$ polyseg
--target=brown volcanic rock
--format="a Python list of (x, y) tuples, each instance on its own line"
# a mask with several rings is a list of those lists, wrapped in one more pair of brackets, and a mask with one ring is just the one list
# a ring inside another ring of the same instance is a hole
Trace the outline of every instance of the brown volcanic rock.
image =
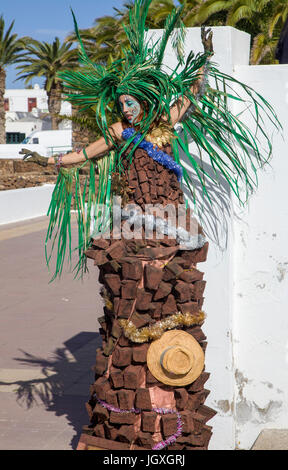
[(132, 354), (133, 362), (138, 363), (146, 363), (147, 357), (147, 353), (149, 346), (148, 342), (143, 344), (134, 346), (133, 349)]
[(124, 279), (140, 280), (142, 276), (143, 272), (142, 262), (134, 258), (124, 258), (122, 264), (122, 274)]
[(142, 410), (152, 410), (152, 406), (151, 399), (149, 391), (149, 389), (145, 388), (139, 388), (138, 390), (137, 388), (136, 395), (135, 404), (136, 408), (138, 408)]
[(125, 319), (128, 319), (131, 313), (131, 312), (133, 305), (133, 299), (126, 299), (120, 298), (117, 313), (117, 317)]
[(109, 422), (111, 424), (117, 425), (130, 424), (128, 425), (134, 424), (136, 420), (136, 416), (135, 413), (121, 413), (111, 411)]
[(156, 427), (155, 429), (156, 423), (157, 413), (152, 411), (146, 411), (142, 412), (142, 430), (145, 432), (149, 432), (154, 433), (156, 429)]
[(151, 301), (152, 299), (152, 294), (146, 291), (142, 288), (140, 289), (138, 289), (136, 301), (136, 309), (139, 310), (149, 310)]
[(177, 388), (174, 393), (176, 404), (177, 409), (179, 410), (183, 410), (185, 409), (188, 402), (189, 396), (185, 388)]
[(120, 276), (116, 274), (105, 274), (104, 278), (107, 285), (108, 285), (112, 292), (115, 296), (119, 296), (120, 295), (120, 291), (121, 283)]
[(103, 377), (98, 378), (93, 385), (95, 393), (96, 393), (98, 399), (105, 400), (106, 393), (110, 390), (111, 387), (109, 382), (107, 378), (103, 376)]
[(161, 420), (161, 422), (163, 433), (165, 437), (166, 438), (170, 436), (175, 433), (176, 433), (177, 429), (177, 415), (175, 414), (168, 414), (166, 415), (162, 415)]
[(122, 298), (127, 299), (134, 299), (137, 293), (137, 282), (133, 280), (123, 280), (121, 284), (121, 294)]
[(168, 294), (167, 300), (163, 303), (162, 310), (162, 314), (163, 316), (167, 315), (171, 315), (177, 313), (178, 309), (177, 310), (177, 305), (174, 297), (171, 293), (169, 296)]
[(170, 283), (164, 282), (162, 281), (160, 284), (158, 289), (154, 295), (153, 300), (156, 301), (160, 299), (162, 299), (168, 296), (170, 293), (172, 289), (172, 285)]
[(132, 354), (132, 349), (127, 347), (116, 347), (116, 348), (113, 353), (112, 358), (112, 362), (113, 366), (118, 367), (122, 367), (127, 366), (131, 364)]
[(140, 376), (141, 376), (142, 366), (130, 365), (124, 370), (124, 387), (127, 389), (132, 389), (136, 390), (139, 386)]
[(144, 274), (145, 272), (145, 287), (152, 290), (157, 290), (162, 278), (163, 274), (163, 273), (162, 269), (157, 268), (148, 264), (146, 264)]
[(133, 425), (122, 425), (119, 429), (117, 433), (117, 438), (115, 438), (121, 442), (126, 442), (130, 443), (135, 439), (136, 435), (136, 433)]
[(178, 279), (188, 283), (193, 283), (191, 282), (199, 281), (203, 279), (203, 273), (194, 268), (192, 268), (188, 270), (183, 270), (183, 272), (179, 275)]
[(118, 400), (119, 406), (121, 410), (129, 410), (134, 407), (135, 396), (135, 392), (131, 390), (122, 389), (118, 391), (117, 390)]
[[(94, 246), (94, 251), (101, 251), (102, 255), (96, 255), (100, 273), (99, 279), (107, 288), (113, 307), (104, 307), (105, 318), (101, 325), (101, 333), (105, 350), (110, 347), (110, 342), (114, 349), (108, 360), (108, 367), (105, 372), (107, 383), (103, 381), (107, 404), (128, 412), (119, 413), (100, 410), (95, 401), (95, 383), (91, 388), (91, 396), (88, 411), (98, 440), (105, 443), (107, 449), (134, 448), (152, 449), (154, 443), (152, 435), (155, 431), (160, 432), (156, 440), (163, 440), (177, 432), (177, 414), (158, 414), (152, 411), (153, 403), (152, 397), (156, 386), (164, 392), (173, 391), (174, 398), (172, 407), (177, 409), (180, 414), (183, 428), (182, 433), (174, 446), (169, 446), (167, 450), (191, 450), (206, 449), (211, 435), (210, 429), (205, 423), (216, 413), (204, 405), (208, 392), (203, 387), (209, 375), (204, 371), (193, 383), (183, 387), (169, 387), (156, 380), (147, 367), (146, 357), (150, 342), (139, 344), (128, 339), (119, 325), (119, 319), (124, 318), (132, 322), (137, 329), (147, 326), (178, 312), (197, 314), (202, 306), (205, 284), (202, 273), (196, 269), (196, 263), (205, 259), (208, 245), (195, 251), (181, 250), (166, 236), (161, 240), (154, 239), (150, 234), (147, 240), (142, 229), (143, 240), (111, 240), (109, 246), (105, 243)], [(123, 177), (132, 190), (128, 193), (129, 202), (134, 203), (137, 198), (141, 205), (151, 201), (166, 205), (171, 203), (177, 206), (183, 198), (176, 175), (150, 159), (143, 150), (138, 149), (130, 169), (127, 161), (123, 160), (124, 170)], [(206, 346), (205, 337), (199, 325), (192, 327), (183, 327), (183, 331), (193, 335), (204, 351)], [(98, 365), (98, 372), (104, 369), (107, 362), (99, 354)], [(133, 407), (142, 410), (141, 414), (130, 412)]]
[(139, 431), (137, 434), (137, 436), (135, 442), (136, 444), (142, 446), (146, 448), (153, 448), (151, 447), (155, 444), (154, 443), (151, 433), (150, 435), (150, 432), (145, 432)]
[(124, 382), (123, 371), (120, 369), (115, 368), (111, 368), (110, 375), (110, 377), (113, 387), (116, 389), (122, 388), (124, 386)]

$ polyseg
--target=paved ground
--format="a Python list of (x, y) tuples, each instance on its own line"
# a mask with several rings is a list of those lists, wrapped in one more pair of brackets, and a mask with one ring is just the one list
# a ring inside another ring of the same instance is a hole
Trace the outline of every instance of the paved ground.
[(252, 447), (252, 450), (270, 450), (274, 451), (281, 450), (288, 450), (288, 429), (263, 429)]
[(0, 278), (0, 314), (0, 449), (18, 449), (31, 450), (48, 449), (71, 450), (76, 448), (82, 425), (88, 424), (85, 402), (89, 394), (89, 386), (93, 379), (92, 368), (96, 349), (100, 344), (97, 317), (102, 315), (102, 302), (99, 296), (98, 274), (92, 263), (89, 263), (90, 273), (86, 274), (83, 282), (74, 280), (72, 273), (64, 273), (62, 279), (49, 284), (50, 277), (44, 259), (44, 238), (47, 225), (47, 218), (41, 218), (22, 223), (0, 226), (0, 257), (1, 261)]

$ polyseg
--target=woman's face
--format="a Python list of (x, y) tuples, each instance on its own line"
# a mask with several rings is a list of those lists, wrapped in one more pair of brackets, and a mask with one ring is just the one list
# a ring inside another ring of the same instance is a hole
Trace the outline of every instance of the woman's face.
[(135, 123), (139, 117), (141, 112), (141, 106), (137, 99), (130, 95), (121, 95), (119, 98), (119, 102), (121, 110), (121, 111), (124, 116), (128, 121), (131, 124)]

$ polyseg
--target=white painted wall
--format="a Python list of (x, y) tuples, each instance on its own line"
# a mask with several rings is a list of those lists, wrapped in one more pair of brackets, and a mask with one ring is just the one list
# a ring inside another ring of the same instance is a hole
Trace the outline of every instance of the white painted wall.
[[(288, 245), (288, 208), (286, 195), (288, 168), (287, 150), (288, 140), (288, 65), (271, 65), (269, 66), (237, 66), (234, 73), (237, 78), (253, 87), (273, 105), (283, 126), (283, 140), (280, 135), (274, 137), (274, 153), (271, 166), (259, 173), (259, 186), (257, 192), (252, 196), (246, 209), (237, 211), (238, 220), (234, 218), (233, 222), (234, 230), (233, 250), (234, 256), (234, 280), (233, 313), (235, 321), (234, 334), (234, 348), (236, 400), (235, 406), (236, 440), (240, 448), (249, 448), (263, 428), (288, 428), (288, 307)], [(251, 128), (253, 124), (246, 112), (245, 120)]]
[(18, 153), (23, 149), (21, 148), (29, 148), (29, 150), (36, 152), (43, 156), (50, 156), (49, 148), (39, 144), (28, 144), (30, 145), (24, 144), (20, 143), (22, 144), (0, 144), (0, 159), (5, 159), (9, 158), (16, 159), (22, 159), (24, 156)]
[(32, 132), (38, 130), (40, 131), (42, 128), (42, 123), (39, 119), (39, 121), (22, 121), (16, 120), (14, 121), (6, 120), (6, 125), (5, 127), (6, 133), (11, 132), (15, 132), (15, 133), (19, 132), (25, 134), (25, 136), (29, 136)]
[[(212, 61), (219, 64), (219, 68), (249, 85), (264, 96), (275, 108), (284, 127), (284, 141), (279, 134), (274, 139), (274, 156), (271, 162), (271, 167), (259, 173), (259, 187), (244, 210), (240, 211), (227, 188), (218, 193), (216, 188), (210, 187), (210, 195), (218, 202), (213, 212), (206, 206), (203, 207), (201, 222), (210, 241), (208, 260), (202, 266), (207, 281), (204, 306), (207, 317), (204, 327), (208, 342), (206, 354), (206, 370), (212, 373), (206, 387), (212, 391), (205, 403), (219, 412), (208, 424), (213, 425), (213, 434), (209, 449), (250, 449), (261, 430), (265, 428), (288, 428), (287, 400), (288, 380), (288, 351), (287, 286), (288, 252), (286, 245), (288, 226), (288, 211), (285, 193), (286, 177), (288, 173), (287, 146), (288, 84), (288, 65), (260, 66), (249, 66), (250, 35), (230, 27), (213, 27), (215, 54)], [(202, 50), (200, 28), (189, 28), (186, 40), (185, 54), (192, 49), (196, 52)], [(166, 63), (171, 67), (176, 65), (175, 53), (169, 48), (165, 57)], [(254, 126), (246, 113), (243, 117), (250, 127)], [(155, 39), (159, 38), (161, 31), (153, 32)], [(197, 155), (192, 142), (189, 150)], [(241, 110), (234, 107), (235, 112)]]
[[(36, 83), (33, 88), (29, 89), (6, 89), (3, 97), (9, 99), (9, 111), (6, 113), (21, 112), (28, 112), (28, 98), (37, 98), (37, 109), (44, 113), (48, 112), (48, 100), (46, 91), (42, 88), (39, 87)], [(71, 103), (63, 100), (61, 107), (60, 114), (64, 114), (71, 115)]]
[(55, 185), (51, 184), (47, 184), (42, 186), (22, 189), (9, 190), (5, 191), (0, 191), (0, 225), (16, 222), (46, 215)]
[[(233, 352), (232, 336), (233, 324), (232, 296), (233, 284), (232, 272), (233, 250), (231, 235), (232, 231), (232, 221), (230, 216), (231, 206), (230, 193), (228, 188), (220, 194), (216, 187), (211, 186), (210, 191), (211, 196), (216, 202), (213, 212), (206, 206), (199, 193), (199, 200), (203, 206), (201, 224), (205, 230), (209, 241), (208, 259), (199, 269), (205, 272), (204, 278), (207, 282), (203, 308), (207, 316), (203, 329), (207, 336), (208, 344), (206, 352), (206, 369), (211, 375), (205, 386), (212, 391), (204, 404), (216, 410), (218, 414), (206, 424), (213, 426), (213, 435), (209, 445), (210, 450), (221, 449), (235, 449), (235, 422), (233, 414), (234, 389)], [(230, 27), (217, 27), (212, 29), (215, 54), (212, 61), (219, 64), (222, 71), (232, 74), (235, 62), (246, 66), (249, 62), (249, 48), (250, 38), (248, 34)], [(185, 47), (186, 57), (191, 49), (196, 53), (203, 50), (200, 28), (187, 28)], [(171, 45), (168, 45), (165, 61), (169, 68), (175, 67), (177, 60)], [(161, 34), (161, 30), (151, 32), (153, 40), (157, 40)], [(189, 147), (191, 153), (198, 155), (197, 148), (191, 143)], [(187, 167), (193, 175), (193, 170), (183, 155)], [(192, 205), (191, 196), (184, 188), (186, 195)]]
[(37, 84), (31, 89), (7, 89), (3, 97), (9, 99), (9, 112), (28, 112), (28, 98), (37, 98), (37, 108), (43, 112), (48, 112), (47, 95), (45, 90), (40, 88)]

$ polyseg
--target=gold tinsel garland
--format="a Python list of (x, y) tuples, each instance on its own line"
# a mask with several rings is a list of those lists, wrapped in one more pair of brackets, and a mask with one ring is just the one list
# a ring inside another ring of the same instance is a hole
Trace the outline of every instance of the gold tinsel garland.
[(193, 315), (188, 313), (182, 314), (184, 313), (179, 312), (167, 318), (149, 326), (138, 329), (131, 321), (122, 319), (118, 321), (120, 325), (123, 329), (124, 335), (130, 340), (137, 343), (142, 343), (146, 342), (150, 340), (154, 340), (159, 339), (166, 330), (170, 330), (182, 326), (187, 326), (198, 325), (202, 323), (205, 319), (205, 315), (203, 311), (200, 311), (197, 315)]
[(146, 141), (150, 142), (154, 145), (156, 145), (160, 148), (161, 148), (168, 144), (171, 144), (172, 139), (175, 137), (170, 126), (165, 123), (161, 123), (157, 125), (159, 126), (153, 128), (145, 137)]

